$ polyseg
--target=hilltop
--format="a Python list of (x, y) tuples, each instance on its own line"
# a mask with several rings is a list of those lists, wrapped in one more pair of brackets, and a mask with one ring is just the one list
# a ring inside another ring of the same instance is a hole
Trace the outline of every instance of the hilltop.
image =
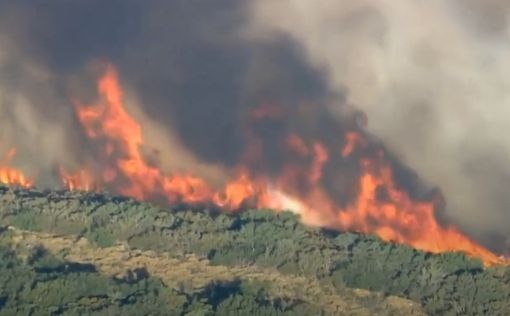
[(0, 314), (35, 313), (50, 309), (54, 315), (93, 312), (100, 314), (241, 315), (252, 314), (277, 315), (507, 315), (510, 308), (510, 269), (505, 267), (484, 268), (481, 262), (458, 253), (432, 254), (385, 242), (376, 237), (360, 234), (331, 231), (301, 225), (298, 217), (288, 212), (276, 212), (269, 210), (248, 210), (237, 213), (227, 213), (212, 209), (190, 209), (183, 205), (165, 208), (127, 198), (92, 193), (61, 191), (42, 191), (0, 187), (0, 254), (3, 259), (0, 268)]

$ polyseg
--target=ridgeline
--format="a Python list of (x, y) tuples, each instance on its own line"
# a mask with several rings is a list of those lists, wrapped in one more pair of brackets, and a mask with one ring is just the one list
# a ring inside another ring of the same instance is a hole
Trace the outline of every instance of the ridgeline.
[(189, 209), (184, 206), (164, 208), (130, 199), (94, 193), (59, 191), (43, 191), (0, 187), (0, 315), (31, 314), (72, 315), (82, 314), (105, 315), (426, 315), (510, 315), (510, 267), (484, 268), (481, 262), (458, 253), (435, 255), (382, 241), (376, 237), (359, 234), (335, 232), (303, 226), (292, 213), (266, 210), (249, 210), (233, 214), (204, 209)]

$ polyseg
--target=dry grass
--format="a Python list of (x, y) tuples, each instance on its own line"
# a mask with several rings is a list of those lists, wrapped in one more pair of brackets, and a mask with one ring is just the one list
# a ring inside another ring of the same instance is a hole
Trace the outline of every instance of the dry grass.
[(211, 265), (208, 260), (193, 255), (189, 255), (178, 258), (151, 251), (132, 250), (123, 243), (112, 247), (101, 248), (93, 245), (83, 238), (76, 239), (71, 236), (59, 236), (48, 234), (22, 231), (12, 228), (14, 235), (12, 239), (14, 246), (24, 248), (39, 245), (69, 261), (94, 264), (100, 273), (112, 276), (123, 277), (127, 271), (143, 267), (153, 276), (160, 278), (170, 287), (197, 290), (204, 287), (213, 281), (231, 281), (237, 279), (249, 280), (264, 283), (269, 294), (275, 297), (289, 297), (299, 299), (320, 306), (332, 315), (425, 315), (418, 304), (399, 297), (383, 297), (378, 294), (363, 290), (345, 288), (340, 294), (329, 284), (320, 284), (318, 280), (299, 276), (286, 275), (271, 269), (262, 269), (255, 266), (245, 266), (231, 267)]

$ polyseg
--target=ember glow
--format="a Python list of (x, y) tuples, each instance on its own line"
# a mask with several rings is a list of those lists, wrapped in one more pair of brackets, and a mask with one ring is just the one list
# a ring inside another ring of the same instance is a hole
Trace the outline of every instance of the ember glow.
[[(145, 144), (141, 125), (129, 114), (124, 105), (123, 92), (114, 66), (108, 66), (97, 84), (98, 100), (93, 104), (75, 103), (76, 115), (87, 137), (100, 148), (97, 159), (102, 167), (98, 171), (85, 167), (70, 172), (60, 167), (60, 175), (63, 185), (72, 190), (97, 190), (103, 188), (141, 200), (163, 200), (168, 204), (185, 203), (189, 205), (209, 205), (233, 211), (246, 207), (289, 209), (301, 215), (304, 222), (308, 224), (343, 230), (375, 234), (387, 241), (406, 244), (418, 249), (435, 253), (454, 251), (460, 251), (474, 257), (479, 257), (487, 265), (504, 263), (498, 256), (479, 245), (454, 227), (441, 225), (435, 217), (436, 201), (416, 201), (403, 189), (396, 184), (392, 167), (383, 149), (366, 151), (370, 144), (359, 131), (347, 131), (344, 136), (343, 147), (331, 148), (326, 141), (303, 136), (294, 131), (286, 132), (281, 142), (282, 151), (289, 157), (278, 170), (276, 174), (260, 167), (264, 146), (253, 131), (248, 130), (245, 135), (249, 144), (239, 164), (229, 171), (229, 180), (220, 187), (214, 186), (190, 170), (171, 173), (149, 163), (140, 148)], [(343, 161), (352, 158), (360, 171), (355, 182), (356, 196), (342, 204), (324, 187), (325, 167), (335, 161)], [(254, 109), (248, 121), (254, 124), (267, 120), (285, 120), (285, 111), (274, 105), (264, 105)], [(15, 153), (9, 153), (0, 166), (0, 182), (30, 187), (32, 183), (18, 171), (5, 167)]]

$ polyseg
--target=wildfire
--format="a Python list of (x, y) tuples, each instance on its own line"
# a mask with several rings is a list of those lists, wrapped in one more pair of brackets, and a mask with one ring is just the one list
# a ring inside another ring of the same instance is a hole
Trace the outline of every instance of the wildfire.
[[(128, 113), (123, 103), (123, 93), (116, 70), (109, 65), (98, 83), (99, 100), (93, 104), (87, 105), (76, 102), (75, 107), (77, 117), (88, 137), (103, 146), (99, 160), (104, 162), (102, 171), (97, 175), (85, 168), (73, 173), (59, 169), (63, 184), (70, 189), (94, 190), (103, 187), (113, 188), (118, 193), (143, 200), (162, 197), (168, 204), (185, 203), (193, 205), (213, 205), (229, 210), (236, 210), (244, 206), (249, 206), (280, 209), (290, 209), (300, 214), (306, 223), (351, 231), (376, 234), (387, 241), (407, 244), (418, 249), (432, 252), (461, 251), (469, 255), (481, 258), (486, 265), (505, 263), (502, 259), (471, 240), (454, 227), (442, 227), (436, 219), (434, 202), (414, 201), (408, 193), (395, 184), (392, 167), (382, 152), (363, 155), (363, 150), (369, 143), (360, 133), (353, 131), (346, 132), (344, 146), (340, 148), (330, 148), (323, 141), (303, 137), (291, 130), (282, 141), (282, 150), (293, 158), (284, 163), (279, 174), (251, 171), (250, 165), (257, 162), (263, 151), (262, 143), (252, 134), (248, 137), (251, 143), (239, 165), (231, 170), (231, 179), (220, 188), (213, 187), (202, 178), (183, 172), (169, 174), (147, 162), (141, 151), (144, 141), (141, 125)], [(361, 156), (357, 162), (360, 172), (357, 182), (357, 197), (343, 204), (338, 203), (324, 187), (323, 180), (326, 166), (334, 159), (344, 161)], [(251, 117), (252, 122), (270, 119), (284, 119), (286, 112), (273, 105), (266, 105), (254, 110)], [(15, 183), (25, 186), (32, 185), (18, 171), (0, 168), (0, 181), (4, 183)], [(15, 153), (6, 156), (8, 161)], [(6, 164), (4, 158), (0, 167)]]
[(96, 181), (93, 175), (87, 169), (83, 169), (79, 170), (72, 174), (68, 172), (62, 167), (60, 167), (60, 174), (61, 180), (65, 187), (70, 190), (98, 191), (99, 191), (99, 187), (96, 183)]
[(345, 140), (346, 138), (346, 144), (341, 151), (341, 154), (343, 158), (347, 157), (352, 154), (356, 147), (360, 146), (360, 145), (364, 146), (366, 145), (366, 141), (357, 133), (352, 131), (346, 133)]
[[(353, 230), (366, 233), (374, 232), (384, 240), (407, 244), (415, 248), (435, 253), (454, 251), (461, 251), (471, 256), (480, 258), (488, 265), (505, 263), (505, 261), (467, 237), (454, 227), (441, 227), (434, 216), (435, 206), (433, 202), (416, 202), (411, 200), (406, 192), (396, 188), (391, 169), (382, 161), (363, 160), (361, 163), (363, 171), (360, 181), (360, 190), (357, 200), (353, 205), (339, 213), (339, 221), (342, 229)], [(377, 191), (380, 187), (385, 189), (385, 198), (377, 198)]]
[(28, 187), (32, 186), (33, 182), (31, 179), (29, 179), (19, 170), (9, 166), (11, 161), (16, 154), (16, 148), (11, 148), (4, 157), (0, 159), (0, 183), (10, 185), (15, 185), (23, 187)]

